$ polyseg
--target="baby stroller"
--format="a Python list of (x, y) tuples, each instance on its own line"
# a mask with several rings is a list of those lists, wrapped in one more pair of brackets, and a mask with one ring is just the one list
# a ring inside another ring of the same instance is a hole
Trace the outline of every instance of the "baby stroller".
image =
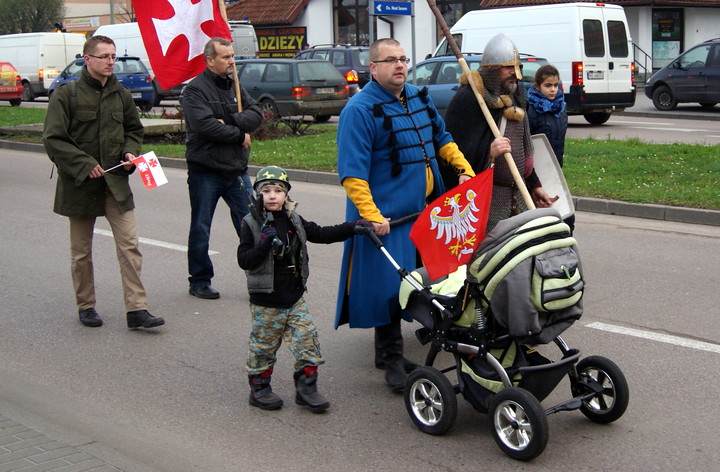
[[(569, 348), (559, 335), (582, 316), (582, 299), (584, 284), (575, 238), (570, 237), (569, 229), (555, 209), (535, 209), (504, 220), (492, 230), (474, 253), (467, 266), (439, 280), (429, 280), (424, 267), (410, 273), (398, 265), (374, 233), (367, 233), (401, 275), (400, 302), (404, 309), (423, 326), (415, 332), (419, 342), (430, 347), (424, 365), (409, 374), (404, 391), (405, 406), (412, 420), (421, 431), (435, 435), (445, 434), (452, 426), (457, 416), (457, 392), (477, 410), (490, 416), (493, 436), (500, 449), (514, 459), (528, 461), (544, 452), (549, 435), (546, 415), (566, 410), (579, 410), (593, 422), (609, 423), (621, 417), (628, 406), (629, 390), (625, 377), (617, 365), (607, 358), (592, 356), (580, 359), (580, 350)], [(569, 378), (572, 398), (546, 410), (540, 404), (555, 388), (566, 374)], [(561, 359), (552, 361), (534, 349), (552, 342), (559, 348)], [(433, 366), (441, 350), (453, 354), (454, 365), (440, 369)], [(445, 374), (456, 371), (457, 384), (453, 385)]]

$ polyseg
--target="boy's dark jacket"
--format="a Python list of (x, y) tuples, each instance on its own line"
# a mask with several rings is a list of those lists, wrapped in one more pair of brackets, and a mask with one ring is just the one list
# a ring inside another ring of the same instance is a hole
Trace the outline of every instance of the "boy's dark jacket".
[[(241, 229), (241, 240), (237, 253), (238, 265), (246, 271), (251, 304), (276, 308), (291, 308), (305, 292), (308, 273), (308, 265), (307, 242), (328, 244), (343, 241), (354, 235), (355, 222), (347, 222), (330, 226), (320, 226), (313, 222), (307, 221), (294, 211), (296, 203), (287, 199), (283, 210), (272, 213), (274, 219), (273, 224), (280, 240), (287, 245), (289, 241), (292, 253), (281, 257), (274, 256), (271, 247), (258, 246), (260, 227), (250, 214), (245, 217)], [(299, 230), (296, 225), (302, 225)]]

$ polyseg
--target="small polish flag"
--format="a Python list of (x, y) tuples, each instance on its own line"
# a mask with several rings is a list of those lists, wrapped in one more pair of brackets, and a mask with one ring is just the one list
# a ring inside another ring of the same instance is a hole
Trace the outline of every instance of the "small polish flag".
[(147, 189), (152, 189), (158, 187), (168, 182), (163, 170), (158, 159), (153, 151), (151, 151), (133, 159), (133, 162), (140, 174), (142, 180)]

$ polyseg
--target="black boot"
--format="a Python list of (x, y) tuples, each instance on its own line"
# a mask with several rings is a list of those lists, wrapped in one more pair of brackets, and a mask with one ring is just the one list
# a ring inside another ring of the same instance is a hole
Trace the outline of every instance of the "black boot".
[(265, 410), (273, 410), (281, 408), (283, 405), (283, 400), (273, 392), (270, 385), (272, 372), (272, 368), (260, 374), (248, 376), (251, 392), (249, 398), (249, 404)]
[[(385, 363), (383, 359), (384, 354), (382, 346), (378, 340), (377, 331), (376, 329), (375, 334), (375, 356), (374, 360), (375, 368), (381, 370), (385, 370)], [(409, 374), (411, 372), (418, 367), (418, 364), (408, 359), (403, 357), (403, 365), (405, 372)]]
[(307, 366), (302, 370), (294, 373), (294, 377), (296, 389), (296, 404), (304, 406), (308, 406), (313, 413), (320, 413), (325, 411), (330, 407), (330, 403), (324, 396), (317, 392), (317, 381), (318, 375), (316, 366)]
[(381, 326), (375, 328), (378, 342), (382, 349), (383, 359), (385, 366), (385, 378), (387, 384), (393, 392), (402, 392), (404, 388), (407, 377), (404, 366), (403, 357), (403, 342), (400, 321), (400, 317), (398, 316), (387, 325)]

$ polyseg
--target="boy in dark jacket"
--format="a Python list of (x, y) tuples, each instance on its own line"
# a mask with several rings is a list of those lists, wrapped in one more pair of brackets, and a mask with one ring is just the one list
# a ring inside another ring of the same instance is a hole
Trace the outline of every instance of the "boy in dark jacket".
[(287, 195), (291, 187), (284, 169), (269, 165), (258, 172), (253, 189), (259, 195), (257, 207), (259, 211), (247, 215), (243, 220), (237, 257), (240, 267), (246, 271), (252, 318), (247, 367), (251, 390), (249, 403), (262, 409), (273, 410), (282, 407), (284, 401), (273, 392), (270, 383), (277, 352), (284, 338), (295, 358), (296, 403), (310, 408), (312, 412), (319, 413), (329, 409), (330, 403), (317, 390), (317, 369), (324, 361), (320, 351), (317, 331), (303, 298), (309, 273), (307, 247), (307, 242), (328, 243), (343, 241), (354, 235), (356, 227), (372, 225), (364, 220), (323, 227), (303, 219), (295, 210), (296, 205)]
[[(556, 67), (548, 64), (540, 67), (536, 73), (534, 86), (528, 90), (528, 115), (531, 134), (545, 134), (561, 167), (563, 163), (565, 139), (568, 125), (568, 120), (563, 92), (559, 84), (559, 72)], [(565, 221), (573, 232), (575, 216), (571, 214)]]

